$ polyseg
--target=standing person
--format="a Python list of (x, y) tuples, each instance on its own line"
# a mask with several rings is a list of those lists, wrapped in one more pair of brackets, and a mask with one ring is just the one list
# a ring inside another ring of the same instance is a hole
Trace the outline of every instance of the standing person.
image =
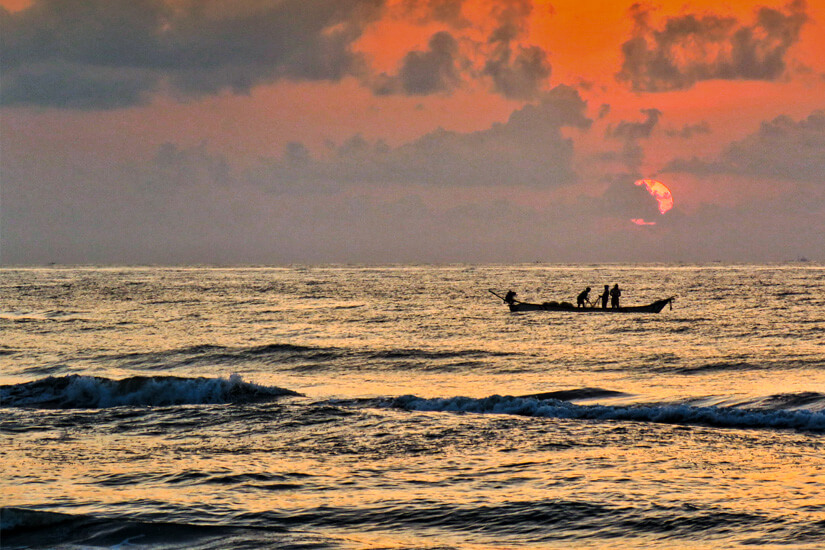
[(607, 308), (608, 301), (610, 294), (609, 285), (604, 285), (604, 290), (601, 296), (602, 308), (605, 309)]
[(611, 298), (611, 308), (619, 309), (619, 299), (621, 295), (621, 291), (616, 283), (609, 293)]
[(579, 294), (577, 298), (577, 307), (584, 307), (586, 303), (589, 305), (589, 293), (591, 289), (590, 287), (586, 287), (586, 289)]

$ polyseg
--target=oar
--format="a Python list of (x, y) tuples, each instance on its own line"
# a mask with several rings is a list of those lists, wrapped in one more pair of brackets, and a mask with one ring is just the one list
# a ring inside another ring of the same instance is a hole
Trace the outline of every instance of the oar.
[[(507, 304), (507, 300), (502, 296), (494, 291), (488, 288), (488, 292), (503, 300)], [(518, 300), (514, 299), (513, 299), (514, 304), (515, 303), (524, 303)]]
[(488, 289), (488, 293), (489, 292), (499, 298), (503, 300), (503, 301), (505, 300), (504, 297), (503, 297), (494, 291), (490, 289)]

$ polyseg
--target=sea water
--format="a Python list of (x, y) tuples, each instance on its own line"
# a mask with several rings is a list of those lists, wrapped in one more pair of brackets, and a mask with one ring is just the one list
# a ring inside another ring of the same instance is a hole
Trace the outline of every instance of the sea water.
[[(0, 270), (0, 545), (4, 548), (633, 548), (825, 548), (825, 267), (803, 263), (765, 266), (726, 265), (296, 266), (277, 268), (43, 268)], [(605, 284), (621, 286), (623, 305), (639, 305), (676, 295), (674, 305), (658, 314), (512, 313), (492, 293), (514, 289), (522, 301), (572, 301), (586, 285), (599, 291)]]

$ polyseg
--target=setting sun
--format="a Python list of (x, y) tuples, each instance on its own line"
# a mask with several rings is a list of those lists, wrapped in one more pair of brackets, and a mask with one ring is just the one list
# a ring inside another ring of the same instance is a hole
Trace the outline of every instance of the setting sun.
[(670, 210), (673, 206), (674, 202), (671, 191), (662, 183), (653, 179), (642, 179), (636, 181), (634, 185), (641, 186), (645, 186), (650, 194), (654, 197), (658, 205), (659, 212), (663, 214)]

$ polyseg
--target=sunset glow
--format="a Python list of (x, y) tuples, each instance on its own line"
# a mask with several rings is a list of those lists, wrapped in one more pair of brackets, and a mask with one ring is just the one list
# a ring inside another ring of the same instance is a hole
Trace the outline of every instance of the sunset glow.
[[(0, 55), (4, 60), (0, 90), (3, 206), (0, 263), (88, 263), (239, 262), (243, 263), (550, 260), (557, 261), (633, 260), (810, 257), (825, 249), (825, 56), (825, 4), (809, 0), (605, 2), (562, 0), (480, 0), (417, 2), (406, 0), (327, 2), (279, 1), (148, 2), (0, 0)], [(633, 231), (627, 221), (647, 226), (626, 184), (645, 174), (657, 175), (634, 182), (649, 191), (662, 215), (674, 209), (673, 186), (681, 207), (653, 232)], [(586, 253), (578, 241), (583, 229), (593, 236)], [(732, 236), (722, 247), (710, 245), (721, 231)], [(778, 199), (796, 194), (806, 196), (804, 203)]]
[(0, 409), (3, 413), (0, 548), (511, 548), (825, 548), (825, 318), (825, 0), (0, 0)]
[(653, 179), (640, 179), (633, 183), (638, 186), (645, 186), (649, 193), (654, 197), (657, 202), (659, 211), (663, 215), (672, 208), (674, 204), (672, 193), (663, 183)]

